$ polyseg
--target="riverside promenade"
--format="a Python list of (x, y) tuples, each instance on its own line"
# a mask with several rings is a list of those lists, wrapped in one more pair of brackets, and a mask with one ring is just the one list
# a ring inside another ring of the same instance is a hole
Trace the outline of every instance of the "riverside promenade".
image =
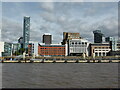
[(67, 56), (65, 57), (33, 57), (35, 58), (31, 57), (24, 57), (26, 58), (18, 57), (20, 58), (12, 57), (1, 57), (0, 63), (120, 63), (120, 57), (119, 56), (115, 57), (116, 56), (112, 57), (114, 56), (99, 57), (91, 58), (93, 57), (85, 57), (87, 58), (79, 57), (71, 56)]

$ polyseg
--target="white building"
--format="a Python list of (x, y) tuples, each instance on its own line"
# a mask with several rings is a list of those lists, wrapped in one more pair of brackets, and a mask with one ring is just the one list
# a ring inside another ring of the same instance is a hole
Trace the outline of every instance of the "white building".
[(88, 50), (89, 45), (88, 41), (84, 39), (72, 39), (67, 41), (69, 42), (67, 44), (69, 45), (65, 45), (66, 47), (66, 53), (70, 56), (81, 56), (83, 53), (87, 55), (85, 56), (88, 56), (88, 52), (89, 48)]
[(31, 45), (30, 52), (28, 52), (32, 55), (38, 56), (38, 42), (31, 41), (30, 40), (29, 45)]

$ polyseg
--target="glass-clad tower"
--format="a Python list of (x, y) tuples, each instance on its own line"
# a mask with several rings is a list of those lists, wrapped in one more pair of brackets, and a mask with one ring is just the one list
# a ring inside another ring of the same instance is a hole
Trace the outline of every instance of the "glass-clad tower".
[(29, 16), (25, 16), (24, 18), (23, 27), (23, 47), (26, 51), (28, 48), (28, 46), (30, 38), (30, 17)]

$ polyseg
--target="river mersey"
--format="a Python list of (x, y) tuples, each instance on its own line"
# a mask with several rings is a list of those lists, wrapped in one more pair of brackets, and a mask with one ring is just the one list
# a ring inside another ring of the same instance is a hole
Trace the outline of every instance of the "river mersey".
[(118, 71), (118, 63), (3, 63), (2, 66), (2, 87), (5, 88), (118, 88), (119, 83), (118, 82), (118, 77), (120, 74)]

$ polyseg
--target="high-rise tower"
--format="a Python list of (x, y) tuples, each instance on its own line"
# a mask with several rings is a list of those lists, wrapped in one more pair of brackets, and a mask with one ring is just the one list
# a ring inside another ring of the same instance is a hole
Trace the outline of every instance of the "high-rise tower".
[(93, 30), (94, 36), (94, 43), (102, 43), (103, 33), (102, 35), (101, 30), (95, 30), (94, 32)]
[(26, 51), (28, 48), (28, 46), (30, 38), (30, 17), (29, 16), (25, 16), (24, 18), (23, 27), (23, 47)]

